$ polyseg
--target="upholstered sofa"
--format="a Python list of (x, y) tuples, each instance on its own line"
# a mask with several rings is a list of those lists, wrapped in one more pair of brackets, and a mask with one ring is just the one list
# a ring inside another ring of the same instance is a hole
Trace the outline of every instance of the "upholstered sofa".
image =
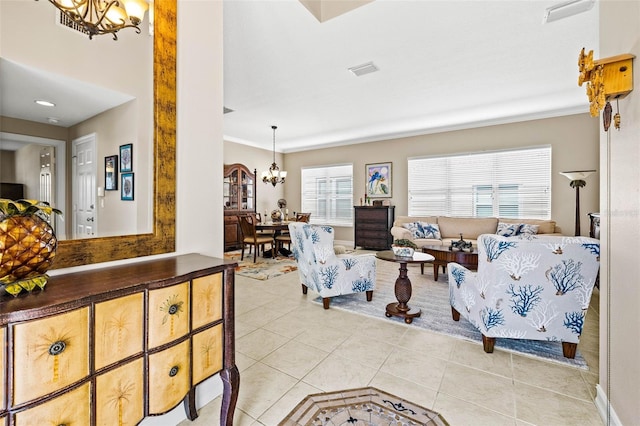
[(513, 236), (521, 234), (563, 235), (554, 220), (492, 218), (472, 218), (437, 216), (421, 217), (397, 216), (390, 231), (394, 239), (408, 239), (415, 242), (419, 247), (426, 245), (444, 245), (449, 246), (451, 242), (459, 240), (461, 233), (464, 240), (472, 242), (477, 247), (477, 237), (482, 234), (496, 234), (500, 226), (500, 235), (507, 236)]
[(492, 353), (496, 337), (561, 342), (564, 356), (568, 358), (574, 358), (599, 268), (600, 245), (598, 240), (585, 237), (527, 236), (504, 237), (493, 234), (484, 234), (478, 238), (478, 272), (473, 272), (456, 263), (448, 263), (448, 273), (453, 321), (463, 316), (482, 333), (485, 352)]

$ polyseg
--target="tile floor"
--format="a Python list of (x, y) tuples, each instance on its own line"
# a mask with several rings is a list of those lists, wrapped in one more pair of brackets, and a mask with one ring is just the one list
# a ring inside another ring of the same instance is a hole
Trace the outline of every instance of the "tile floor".
[[(485, 354), (480, 345), (390, 322), (382, 314), (380, 320), (333, 309), (326, 310), (309, 300), (314, 294), (302, 295), (297, 273), (290, 273), (265, 282), (236, 276), (236, 360), (241, 376), (240, 392), (233, 425), (277, 425), (307, 394), (351, 388), (373, 386), (439, 412), (452, 425), (545, 425), (603, 425), (593, 402), (598, 379), (598, 291), (594, 293), (579, 347), (589, 366), (589, 371), (563, 366), (497, 350), (492, 354)], [(200, 417), (193, 422), (185, 421), (181, 425), (209, 425), (218, 423), (220, 402), (220, 396), (200, 410)], [(409, 276), (420, 271), (410, 268)]]

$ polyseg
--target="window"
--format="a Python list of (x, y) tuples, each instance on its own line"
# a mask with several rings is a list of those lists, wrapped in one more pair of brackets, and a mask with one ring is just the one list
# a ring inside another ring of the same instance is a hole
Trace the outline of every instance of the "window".
[(525, 218), (549, 219), (551, 215), (551, 148), (546, 146), (533, 148), (505, 151), (488, 152), (436, 157), (414, 158), (408, 160), (408, 212), (410, 216), (427, 216), (434, 215), (482, 217)]
[(337, 226), (352, 226), (353, 222), (353, 165), (337, 165), (308, 168), (302, 168), (301, 172), (302, 186), (302, 204), (301, 208), (303, 212), (311, 212), (311, 222)]

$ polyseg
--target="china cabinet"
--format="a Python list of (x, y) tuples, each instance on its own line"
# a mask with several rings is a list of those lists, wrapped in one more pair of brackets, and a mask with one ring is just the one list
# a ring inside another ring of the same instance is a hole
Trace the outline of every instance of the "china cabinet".
[(238, 163), (224, 166), (223, 188), (224, 222), (225, 250), (241, 248), (242, 236), (238, 216), (256, 212), (256, 188), (255, 181), (256, 169), (252, 173), (246, 166)]
[(239, 377), (234, 351), (234, 263), (201, 255), (190, 254), (50, 277), (46, 290), (20, 297), (0, 299), (0, 335), (5, 351), (0, 351), (0, 424), (12, 426), (25, 425), (137, 425), (144, 417), (163, 414), (183, 402), (187, 417), (192, 420), (198, 416), (195, 406), (196, 386), (216, 373), (220, 373), (224, 387), (220, 424), (231, 425), (238, 393)]

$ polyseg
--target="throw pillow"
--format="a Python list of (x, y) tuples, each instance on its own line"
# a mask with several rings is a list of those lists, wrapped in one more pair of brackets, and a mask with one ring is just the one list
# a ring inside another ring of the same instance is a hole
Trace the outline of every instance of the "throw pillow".
[(505, 223), (499, 222), (497, 228), (496, 234), (506, 237), (510, 237), (518, 235), (519, 232), (523, 224), (515, 224)]
[(441, 239), (441, 235), (438, 224), (434, 224), (423, 222), (419, 222), (422, 227), (424, 235), (425, 235), (424, 238), (433, 239)]
[(403, 223), (403, 227), (407, 229), (411, 232), (413, 239), (441, 239), (439, 228), (437, 224), (432, 224), (424, 222)]
[(532, 235), (536, 235), (538, 233), (539, 225), (523, 224), (522, 223), (518, 234)]

